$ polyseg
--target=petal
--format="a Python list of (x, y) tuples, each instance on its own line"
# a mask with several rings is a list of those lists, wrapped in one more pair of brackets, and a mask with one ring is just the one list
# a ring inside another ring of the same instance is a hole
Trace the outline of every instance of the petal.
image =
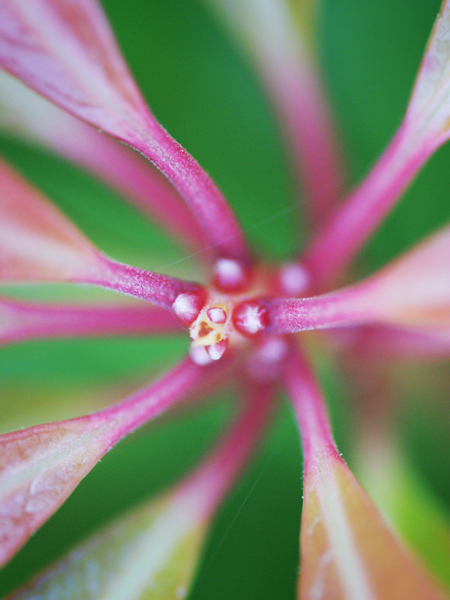
[(88, 283), (104, 287), (149, 301), (170, 309), (180, 293), (189, 292), (202, 296), (203, 292), (199, 286), (116, 262), (103, 255), (52, 205), (40, 194), (19, 177), (11, 168), (0, 162), (0, 282), (29, 282), (50, 281)]
[(369, 438), (361, 436), (356, 456), (358, 473), (364, 486), (374, 499), (384, 514), (393, 522), (404, 538), (423, 558), (446, 585), (450, 586), (450, 576), (448, 566), (448, 557), (450, 550), (450, 516), (444, 503), (410, 461), (401, 446), (385, 428), (382, 432), (372, 431)]
[(179, 494), (172, 492), (143, 506), (106, 527), (75, 548), (59, 561), (39, 575), (22, 590), (9, 596), (10, 600), (21, 600), (50, 597), (54, 600), (87, 600), (100, 598), (110, 600), (114, 598), (144, 600), (167, 598), (184, 598), (193, 575), (206, 531), (206, 524), (199, 514), (199, 507), (189, 498), (184, 498)]
[(35, 90), (69, 112), (137, 149), (153, 162), (172, 182), (186, 201), (210, 243), (216, 245), (216, 251), (228, 257), (248, 261), (248, 255), (241, 231), (225, 200), (210, 178), (184, 149), (167, 134), (146, 107), (141, 95), (121, 55), (99, 4), (94, 0), (81, 0), (76, 3), (69, 0), (5, 0), (0, 7), (0, 65)]
[(88, 427), (85, 422), (70, 422), (56, 424), (48, 424), (1, 436), (2, 460), (0, 467), (0, 564), (7, 562), (32, 534), (65, 500), (83, 477), (87, 474), (106, 451), (107, 445), (101, 436), (107, 434), (107, 428)]
[(319, 290), (338, 277), (339, 273), (349, 264), (396, 203), (434, 151), (434, 147), (417, 137), (413, 124), (404, 121), (385, 151), (367, 176), (334, 212), (316, 237), (312, 241), (302, 259)]
[(102, 530), (36, 578), (21, 592), (11, 597), (18, 599), (32, 598), (34, 594), (50, 595), (55, 599), (103, 598), (107, 600), (111, 598), (181, 598), (186, 595), (207, 527), (215, 510), (244, 464), (258, 439), (270, 413), (272, 389), (267, 386), (252, 389), (252, 400), (212, 453), (187, 479), (161, 498), (154, 500)]
[(424, 598), (443, 599), (444, 595), (402, 546), (386, 525), (376, 508), (353, 476), (336, 449), (322, 397), (306, 364), (299, 356), (291, 355), (285, 370), (285, 381), (291, 397), (301, 433), (305, 460), (304, 493), (300, 543), (302, 560), (299, 584), (299, 598), (311, 600), (318, 598), (329, 598), (347, 600), (396, 600), (403, 598), (420, 600)]
[(43, 524), (67, 498), (80, 481), (109, 449), (126, 434), (183, 398), (200, 378), (203, 370), (187, 358), (162, 378), (113, 407), (91, 415), (57, 423), (45, 424), (0, 436), (0, 566), (8, 561), (27, 540), (33, 532)]
[(181, 332), (180, 324), (171, 313), (165, 310), (146, 306), (134, 305), (98, 306), (73, 306), (61, 304), (36, 304), (13, 301), (0, 297), (0, 345), (24, 340), (60, 337), (78, 337), (122, 335), (142, 335)]
[(317, 9), (316, 2), (304, 2), (297, 8), (302, 14), (297, 28), (294, 5), (286, 0), (242, 0), (236, 3), (225, 0), (208, 0), (208, 4), (212, 5), (223, 17), (230, 29), (240, 40), (256, 66), (278, 113), (286, 136), (292, 148), (295, 175), (301, 174), (309, 204), (308, 209), (316, 225), (323, 221), (341, 194), (342, 176), (338, 150), (329, 111), (312, 51), (308, 46), (307, 36), (312, 32), (307, 25), (313, 20)]
[(199, 312), (205, 301), (206, 293), (200, 285), (141, 269), (117, 262), (103, 255), (98, 254), (98, 272), (93, 275), (87, 275), (82, 282), (100, 286), (128, 295), (148, 301), (171, 310), (177, 298), (181, 295), (190, 297)]
[(401, 598), (416, 599), (442, 599), (446, 597), (436, 584), (424, 574), (419, 565), (405, 550), (389, 530), (377, 510), (342, 460), (319, 457), (309, 466), (311, 472), (305, 477), (304, 504), (302, 519), (301, 555), (303, 560), (300, 576), (300, 598), (328, 598), (397, 600)]
[(378, 319), (392, 323), (413, 326), (438, 327), (450, 326), (450, 226), (429, 238), (369, 279), (363, 286), (367, 286), (367, 290), (362, 293), (371, 309), (378, 312)]
[(438, 360), (450, 356), (450, 328), (412, 328), (376, 325), (355, 328), (350, 334), (347, 339), (339, 337), (337, 341), (340, 347), (348, 348), (350, 351), (362, 356), (383, 361), (389, 356), (401, 360)]
[(172, 185), (140, 155), (73, 117), (31, 90), (6, 72), (0, 70), (0, 127), (10, 133), (43, 146), (61, 154), (85, 168), (117, 190), (128, 200), (166, 229), (182, 238), (183, 242), (198, 249), (206, 244), (197, 224)]
[(318, 285), (326, 283), (348, 264), (375, 229), (392, 208), (424, 164), (437, 148), (450, 138), (450, 1), (444, 0), (427, 45), (403, 122), (388, 147), (369, 174), (330, 219), (320, 234), (312, 243), (304, 259)]
[(358, 284), (330, 294), (313, 298), (274, 301), (271, 316), (274, 330), (280, 333), (361, 324), (382, 323), (417, 328), (450, 328), (450, 226), (431, 237), (371, 277)]
[(10, 0), (2, 3), (1, 20), (1, 55), (4, 68), (17, 76), (44, 96), (49, 96), (56, 103), (86, 120), (96, 120), (96, 125), (107, 130), (125, 125), (127, 121), (138, 121), (147, 114), (142, 99), (118, 50), (100, 7), (97, 3), (84, 0), (76, 3), (44, 1), (23, 2)]
[(35, 281), (50, 280), (69, 281), (79, 279), (96, 270), (97, 261), (95, 248), (89, 242), (64, 216), (41, 195), (23, 180), (4, 163), (0, 161), (0, 279), (4, 281)]
[(450, 98), (450, 2), (444, 0), (430, 36), (418, 74), (408, 107), (407, 119), (416, 122), (416, 126), (422, 135), (428, 138), (433, 145), (438, 146), (448, 139), (450, 135), (450, 110), (449, 106)]

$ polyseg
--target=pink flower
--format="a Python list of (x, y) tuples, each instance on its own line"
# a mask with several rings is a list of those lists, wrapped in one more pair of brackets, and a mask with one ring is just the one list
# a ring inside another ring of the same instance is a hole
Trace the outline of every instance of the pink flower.
[[(87, 415), (28, 427), (0, 435), (0, 564), (4, 566), (60, 506), (95, 465), (122, 438), (165, 411), (234, 381), (237, 417), (213, 451), (181, 483), (96, 534), (9, 598), (173, 598), (187, 595), (210, 522), (268, 425), (280, 385), (290, 398), (300, 434), (305, 466), (298, 597), (307, 600), (326, 598), (360, 599), (445, 598), (439, 584), (390, 528), (339, 454), (332, 434), (326, 404), (314, 373), (317, 352), (338, 351), (343, 368), (354, 375), (359, 390), (358, 431), (367, 434), (367, 460), (378, 458), (383, 469), (397, 458), (389, 434), (393, 404), (386, 400), (393, 392), (383, 359), (387, 357), (447, 357), (450, 349), (450, 228), (445, 227), (362, 281), (348, 273), (354, 258), (431, 155), (450, 137), (450, 3), (444, 2), (429, 41), (404, 118), (391, 143), (365, 179), (347, 195), (338, 138), (326, 102), (307, 28), (314, 7), (305, 5), (298, 24), (286, 0), (210, 0), (252, 60), (279, 119), (295, 175), (300, 174), (312, 233), (306, 248), (278, 266), (256, 254), (222, 192), (194, 158), (162, 127), (147, 105), (122, 56), (100, 5), (94, 0), (4, 0), (0, 4), (0, 59), (5, 128), (71, 160), (114, 188), (192, 252), (200, 264), (194, 275), (176, 277), (116, 261), (93, 243), (65, 215), (3, 160), (0, 164), (0, 281), (5, 285), (46, 283), (77, 284), (118, 292), (117, 302), (83, 304), (17, 299), (6, 289), (0, 300), (0, 342), (6, 345), (41, 338), (171, 334), (190, 338), (189, 354), (157, 379), (117, 403)], [(375, 400), (381, 408), (371, 422)]]

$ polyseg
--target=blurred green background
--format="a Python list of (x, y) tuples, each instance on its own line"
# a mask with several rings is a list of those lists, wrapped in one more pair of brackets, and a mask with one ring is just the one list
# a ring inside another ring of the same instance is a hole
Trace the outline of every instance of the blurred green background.
[[(291, 256), (306, 239), (307, 229), (296, 207), (303, 201), (295, 196), (284, 148), (269, 105), (250, 66), (200, 0), (102, 0), (127, 61), (153, 111), (170, 133), (194, 155), (220, 186), (234, 208), (255, 250), (272, 260)], [(322, 3), (319, 32), (321, 61), (349, 167), (349, 186), (361, 178), (384, 148), (400, 122), (420, 59), (441, 0), (326, 0)], [(218, 514), (191, 599), (293, 599), (298, 565), (298, 530), (301, 506), (301, 458), (296, 430), (288, 408), (284, 404), (260, 455)], [(0, 575), (0, 597), (115, 515), (179, 478), (201, 457), (228, 417), (228, 406), (236, 390), (230, 388), (208, 404), (164, 418), (123, 441), (100, 462), (69, 499)], [(155, 339), (38, 341), (0, 349), (0, 412), (3, 431), (81, 414), (116, 400), (174, 364), (188, 348), (188, 339)], [(3, 136), (0, 140), (1, 150), (23, 173), (65, 211), (97, 245), (116, 259), (183, 276), (194, 269), (194, 262), (115, 195), (86, 174), (59, 159)], [(447, 366), (443, 364), (427, 371), (416, 368), (409, 409), (405, 411), (402, 439), (421, 475), (441, 502), (450, 507), (450, 446)], [(393, 213), (370, 242), (359, 260), (360, 273), (369, 273), (449, 219), (450, 148), (444, 147), (435, 155)], [(338, 441), (351, 466), (351, 421), (345, 381), (326, 357), (318, 365), (331, 407)], [(89, 289), (54, 288), (21, 290), (30, 297), (88, 298)], [(410, 526), (422, 517), (414, 512)]]

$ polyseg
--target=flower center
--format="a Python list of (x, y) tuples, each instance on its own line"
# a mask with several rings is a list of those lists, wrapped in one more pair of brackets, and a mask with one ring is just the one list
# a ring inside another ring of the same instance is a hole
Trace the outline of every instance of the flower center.
[(253, 299), (234, 301), (230, 299), (221, 301), (211, 300), (204, 306), (190, 328), (190, 334), (192, 341), (192, 350), (191, 355), (194, 360), (203, 364), (207, 362), (206, 354), (212, 360), (219, 360), (231, 342), (243, 344), (247, 338), (253, 338), (262, 332), (268, 325), (268, 312), (262, 299)]
[(222, 356), (229, 344), (229, 336), (232, 329), (232, 325), (230, 317), (231, 311), (231, 307), (228, 303), (209, 301), (202, 309), (197, 318), (190, 327), (190, 335), (192, 340), (193, 358), (200, 355), (202, 351), (196, 350), (203, 348), (206, 352), (211, 360), (218, 360)]
[(181, 323), (189, 328), (191, 340), (191, 357), (198, 364), (205, 364), (221, 358), (230, 343), (234, 345), (243, 345), (250, 339), (257, 337), (267, 328), (269, 320), (268, 313), (264, 299), (269, 288), (269, 278), (263, 273), (250, 273), (241, 262), (227, 259), (221, 259), (215, 264), (212, 286), (208, 291), (200, 292), (194, 290), (179, 295), (172, 306)]

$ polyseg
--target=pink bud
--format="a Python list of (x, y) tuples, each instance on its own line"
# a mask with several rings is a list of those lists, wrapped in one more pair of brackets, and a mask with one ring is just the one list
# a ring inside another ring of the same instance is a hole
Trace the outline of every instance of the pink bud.
[(256, 299), (252, 299), (243, 302), (236, 307), (233, 313), (233, 322), (236, 329), (244, 336), (253, 336), (264, 330), (268, 324), (268, 312), (262, 300)]
[(214, 264), (213, 279), (214, 285), (220, 290), (228, 292), (235, 292), (244, 290), (248, 286), (249, 280), (249, 276), (248, 269), (240, 261), (222, 258)]
[(226, 313), (224, 309), (220, 307), (215, 306), (207, 310), (207, 315), (211, 322), (214, 323), (221, 324), (226, 322), (227, 317)]
[(228, 346), (229, 342), (227, 338), (226, 338), (214, 344), (206, 347), (207, 352), (209, 356), (212, 360), (219, 360), (223, 355)]
[(188, 327), (196, 320), (205, 302), (205, 294), (200, 291), (193, 291), (184, 293), (178, 295), (173, 304), (172, 307), (177, 317), (182, 324)]

